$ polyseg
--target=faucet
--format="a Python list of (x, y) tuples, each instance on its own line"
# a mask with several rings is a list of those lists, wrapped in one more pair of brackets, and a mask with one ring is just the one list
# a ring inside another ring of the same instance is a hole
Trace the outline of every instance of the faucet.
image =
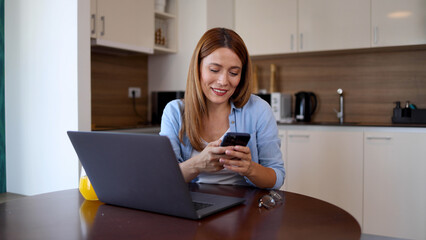
[(344, 104), (343, 94), (343, 90), (340, 88), (336, 90), (339, 95), (339, 111), (340, 109), (339, 113), (336, 109), (333, 110), (337, 113), (337, 117), (339, 120), (340, 124), (343, 124), (344, 118), (344, 108), (343, 104)]

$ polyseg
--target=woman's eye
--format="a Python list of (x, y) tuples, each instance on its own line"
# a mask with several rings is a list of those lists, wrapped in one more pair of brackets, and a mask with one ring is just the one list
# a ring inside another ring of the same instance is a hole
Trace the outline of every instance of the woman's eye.
[(237, 76), (239, 74), (237, 73), (231, 72), (229, 73), (233, 76)]
[(210, 71), (216, 73), (220, 71), (215, 69), (210, 69)]

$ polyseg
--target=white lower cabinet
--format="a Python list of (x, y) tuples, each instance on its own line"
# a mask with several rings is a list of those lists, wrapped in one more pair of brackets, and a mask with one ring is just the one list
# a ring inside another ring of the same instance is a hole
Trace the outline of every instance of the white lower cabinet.
[(404, 131), (398, 132), (379, 129), (365, 130), (364, 145), (364, 218), (363, 231), (364, 233), (387, 236), (406, 239), (426, 239), (426, 133), (424, 129), (418, 129), (424, 132), (408, 132)]
[[(347, 211), (362, 225), (363, 177), (363, 133), (362, 128), (350, 127), (293, 127), (287, 129), (285, 142), (282, 142), (282, 147), (286, 169), (286, 177), (284, 189), (288, 191), (302, 194), (317, 198), (333, 204)], [(285, 128), (281, 127), (280, 133), (283, 133)]]
[(282, 141), (281, 149), (285, 163), (286, 175), (284, 190), (314, 197), (336, 205), (353, 215), (361, 225), (363, 233), (406, 239), (426, 239), (426, 128), (354, 127), (306, 126), (280, 126), (279, 134)]

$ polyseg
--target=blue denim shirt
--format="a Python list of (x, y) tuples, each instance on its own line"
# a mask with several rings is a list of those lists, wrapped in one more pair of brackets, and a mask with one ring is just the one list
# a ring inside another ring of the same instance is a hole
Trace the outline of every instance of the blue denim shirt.
[[(229, 117), (230, 132), (245, 132), (251, 135), (248, 145), (251, 151), (252, 161), (273, 169), (276, 174), (276, 182), (273, 188), (278, 189), (283, 185), (285, 176), (284, 164), (280, 148), (281, 142), (278, 136), (278, 129), (277, 124), (272, 112), (271, 108), (268, 103), (256, 95), (252, 95), (249, 100), (242, 108), (237, 108), (231, 101), (231, 111)], [(160, 135), (166, 136), (170, 139), (172, 147), (179, 162), (183, 162), (190, 158), (193, 149), (188, 138), (185, 136), (183, 140), (183, 145), (179, 140), (179, 132), (181, 128), (183, 100), (174, 100), (167, 104), (163, 112)], [(251, 185), (255, 186), (246, 176), (245, 181)]]

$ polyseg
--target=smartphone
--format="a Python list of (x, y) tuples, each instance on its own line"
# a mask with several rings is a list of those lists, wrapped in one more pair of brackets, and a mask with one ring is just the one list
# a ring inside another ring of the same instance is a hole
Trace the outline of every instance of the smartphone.
[(245, 146), (247, 145), (250, 139), (250, 134), (246, 133), (228, 132), (227, 132), (224, 137), (222, 141), (221, 146), (237, 146), (235, 145)]

